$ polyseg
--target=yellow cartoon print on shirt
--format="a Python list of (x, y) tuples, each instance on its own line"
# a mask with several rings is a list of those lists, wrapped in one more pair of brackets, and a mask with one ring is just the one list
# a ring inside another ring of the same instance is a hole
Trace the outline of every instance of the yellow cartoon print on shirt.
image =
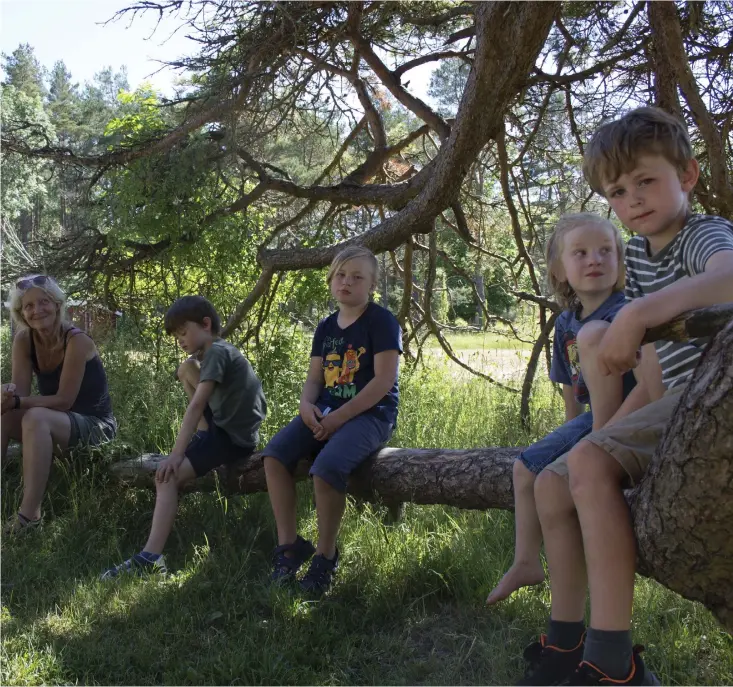
[(359, 357), (366, 352), (366, 348), (362, 347), (355, 351), (350, 343), (344, 354), (344, 361), (341, 370), (341, 374), (337, 381), (340, 385), (353, 383), (354, 377), (359, 368)]
[(340, 364), (341, 358), (340, 354), (335, 351), (332, 351), (327, 354), (323, 363), (324, 383), (327, 388), (334, 388), (337, 382), (340, 374)]

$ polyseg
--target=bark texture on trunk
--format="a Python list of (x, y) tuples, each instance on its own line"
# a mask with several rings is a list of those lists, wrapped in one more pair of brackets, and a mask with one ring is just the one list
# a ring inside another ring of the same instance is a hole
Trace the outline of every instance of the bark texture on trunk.
[(641, 566), (640, 570), (685, 597), (699, 601), (709, 608), (729, 631), (733, 631), (733, 322), (713, 341), (681, 399), (678, 408), (645, 478), (631, 498)]
[[(513, 508), (512, 465), (522, 448), (482, 448), (462, 450), (384, 448), (374, 457), (361, 466), (350, 479), (348, 492), (360, 498), (394, 503), (407, 501), (420, 504), (442, 504), (466, 509)], [(266, 485), (261, 452), (240, 463), (229, 467), (224, 467), (190, 484), (187, 491), (214, 491), (217, 487), (227, 494), (266, 492)], [(131, 486), (153, 488), (154, 471), (165, 457), (157, 454), (146, 454), (111, 465), (112, 472), (120, 481)], [(295, 478), (302, 479), (307, 476), (310, 463), (301, 460)]]

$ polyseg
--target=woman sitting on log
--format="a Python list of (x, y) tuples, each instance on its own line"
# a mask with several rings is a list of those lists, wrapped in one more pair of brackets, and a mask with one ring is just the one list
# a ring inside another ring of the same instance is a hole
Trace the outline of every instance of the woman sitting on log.
[[(111, 440), (116, 434), (117, 424), (113, 415), (106, 374), (93, 340), (66, 320), (65, 313), (66, 296), (57, 283), (47, 275), (32, 275), (18, 280), (10, 296), (11, 315), (18, 329), (12, 345), (12, 382), (2, 386), (2, 459), (6, 457), (9, 439), (16, 439), (23, 444), (23, 499), (17, 516), (7, 523), (5, 532), (19, 532), (41, 523), (41, 505), (49, 476), (53, 453), (82, 445), (96, 445)], [(32, 374), (37, 376), (39, 395), (31, 395)]]

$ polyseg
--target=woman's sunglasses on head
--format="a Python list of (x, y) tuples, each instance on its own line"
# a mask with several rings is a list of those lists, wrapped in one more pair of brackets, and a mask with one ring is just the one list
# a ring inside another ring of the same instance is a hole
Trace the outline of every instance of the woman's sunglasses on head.
[(16, 289), (27, 289), (33, 286), (40, 286), (50, 281), (50, 277), (43, 275), (39, 275), (34, 277), (20, 280), (16, 282)]

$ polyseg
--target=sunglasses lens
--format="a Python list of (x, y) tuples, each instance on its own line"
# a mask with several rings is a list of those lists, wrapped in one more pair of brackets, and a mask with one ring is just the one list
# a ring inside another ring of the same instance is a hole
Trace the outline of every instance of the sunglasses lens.
[(48, 277), (44, 275), (40, 275), (29, 279), (23, 279), (16, 282), (16, 288), (21, 289), (26, 289), (34, 285), (40, 285), (44, 284), (48, 281)]

